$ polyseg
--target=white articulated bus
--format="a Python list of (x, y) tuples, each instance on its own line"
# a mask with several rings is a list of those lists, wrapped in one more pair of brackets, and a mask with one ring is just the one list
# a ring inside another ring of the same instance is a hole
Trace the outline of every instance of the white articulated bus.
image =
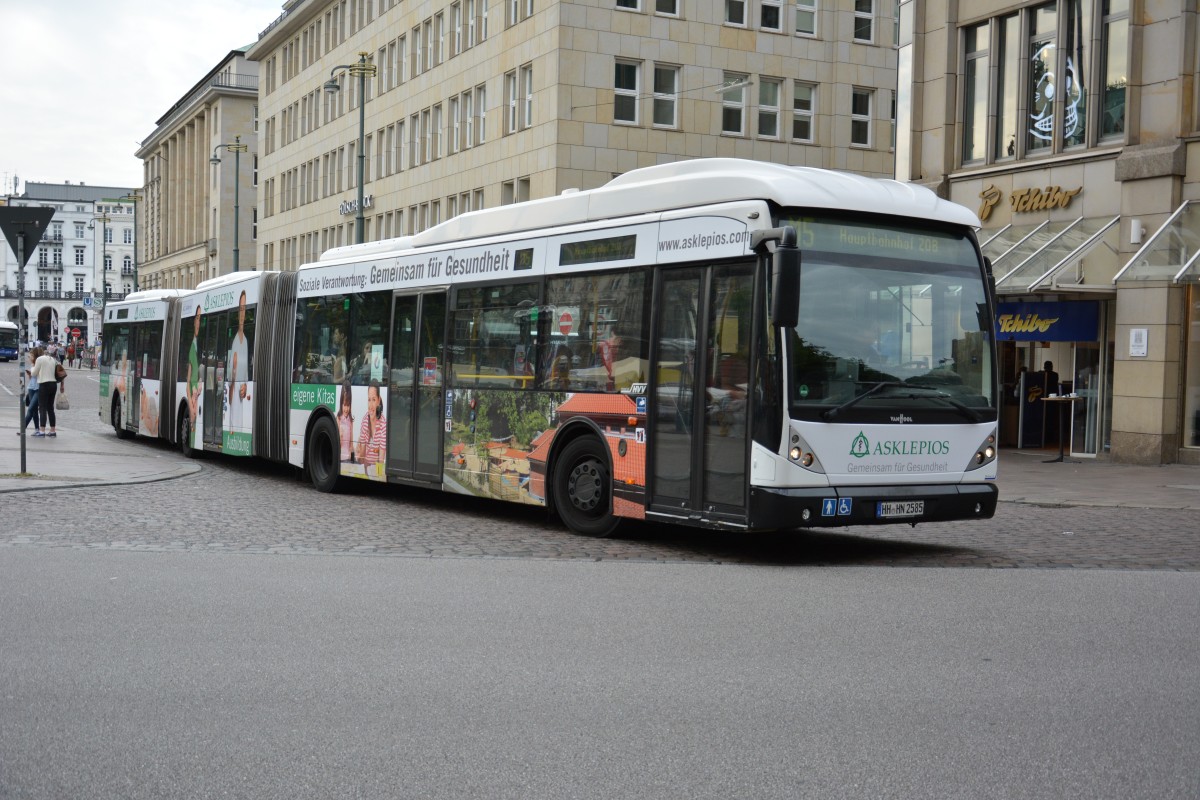
[[(174, 299), (161, 352), (177, 378), (171, 419), (160, 434), (194, 451), (208, 449), (289, 461), (326, 492), (356, 477), (548, 506), (574, 531), (603, 536), (626, 517), (743, 530), (988, 518), (996, 508), (997, 384), (989, 274), (975, 239), (976, 215), (917, 186), (821, 170), (730, 159), (700, 159), (635, 170), (597, 189), (461, 215), (414, 236), (337, 248), (296, 272), (226, 276)], [(252, 317), (246, 352), (233, 346)]]

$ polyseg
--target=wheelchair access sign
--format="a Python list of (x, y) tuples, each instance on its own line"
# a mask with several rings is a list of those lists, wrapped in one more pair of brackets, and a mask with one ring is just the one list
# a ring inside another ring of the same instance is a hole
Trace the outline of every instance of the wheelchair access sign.
[(852, 498), (823, 498), (822, 502), (821, 517), (850, 516), (852, 512)]

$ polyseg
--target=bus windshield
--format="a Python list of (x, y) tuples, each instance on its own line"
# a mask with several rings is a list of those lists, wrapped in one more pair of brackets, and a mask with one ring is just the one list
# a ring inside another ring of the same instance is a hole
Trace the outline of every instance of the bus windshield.
[(979, 422), (996, 419), (995, 392), (989, 335), (991, 326), (982, 271), (975, 246), (965, 231), (871, 223), (855, 218), (810, 217), (785, 214), (779, 224), (795, 226), (802, 255), (799, 322), (788, 337), (790, 407), (794, 419), (886, 422), (899, 412), (926, 422)]

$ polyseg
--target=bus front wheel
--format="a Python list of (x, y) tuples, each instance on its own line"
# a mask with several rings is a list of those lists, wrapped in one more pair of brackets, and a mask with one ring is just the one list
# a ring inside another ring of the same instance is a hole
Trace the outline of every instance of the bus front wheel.
[(321, 492), (333, 492), (336, 488), (339, 476), (338, 456), (340, 451), (337, 425), (329, 417), (324, 416), (314, 424), (308, 439), (306, 460), (310, 478), (314, 487)]
[(611, 535), (618, 527), (619, 519), (612, 514), (612, 483), (603, 444), (593, 436), (583, 436), (568, 443), (556, 459), (553, 486), (555, 510), (568, 528), (579, 534), (601, 537)]

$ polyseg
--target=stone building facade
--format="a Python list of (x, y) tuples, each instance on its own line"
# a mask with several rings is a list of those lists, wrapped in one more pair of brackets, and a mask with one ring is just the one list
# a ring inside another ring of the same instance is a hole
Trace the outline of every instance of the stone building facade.
[[(439, 0), (294, 0), (246, 53), (260, 65), (259, 262), (264, 268), (292, 270), (332, 247), (355, 242), (359, 160), (362, 156), (364, 242), (412, 233), (466, 211), (599, 186), (624, 171), (665, 161), (706, 156), (733, 156), (889, 177), (893, 174), (894, 88), (896, 83), (895, 6), (877, 0)], [(361, 79), (345, 68), (368, 61), (375, 74)], [(331, 78), (339, 91), (322, 90)]]
[[(257, 135), (258, 64), (248, 60), (242, 50), (231, 51), (156, 122), (156, 128), (142, 143), (135, 155), (143, 161), (144, 184), (140, 189), (139, 249), (142, 253), (140, 288), (192, 288), (203, 280), (233, 271), (234, 247), (238, 249), (239, 269), (255, 270)], [(237, 156), (225, 145), (246, 145), (246, 151)], [(221, 160), (218, 164), (211, 163), (214, 155)]]
[[(1004, 4), (982, 0), (908, 0), (900, 5), (898, 179), (918, 181), (979, 212), (984, 253), (993, 260), (1001, 304), (1000, 332), (1004, 379), (1010, 387), (1002, 432), (1010, 445), (1053, 445), (1060, 432), (1054, 415), (1036, 393), (1074, 393), (1060, 430), (1073, 454), (1133, 463), (1200, 462), (1200, 176), (1200, 53), (1196, 7), (1181, 0), (1058, 0)], [(1053, 388), (1045, 384), (1044, 362), (1051, 361), (1059, 379)], [(1040, 377), (1020, 383), (1021, 367)]]
[[(53, 218), (25, 265), (23, 339), (66, 342), (75, 337), (91, 344), (99, 332), (100, 310), (106, 300), (120, 299), (133, 290), (136, 275), (133, 189), (68, 183), (60, 184), (26, 182), (23, 193), (4, 198), (5, 205), (53, 207)], [(16, 323), (20, 318), (19, 273), (15, 256), (6, 245), (0, 275), (0, 318)]]

